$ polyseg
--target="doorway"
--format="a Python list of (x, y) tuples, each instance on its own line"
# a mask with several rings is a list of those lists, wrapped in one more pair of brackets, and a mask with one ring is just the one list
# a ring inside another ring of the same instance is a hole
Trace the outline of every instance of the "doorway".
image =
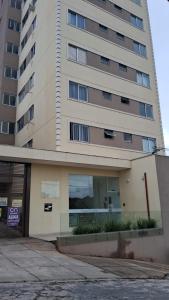
[(29, 206), (30, 186), (29, 181), (30, 183), (30, 171), (31, 167), (30, 164), (17, 163), (13, 162), (6, 162), (0, 161), (0, 238), (14, 238), (19, 237), (28, 236), (29, 228), (28, 229), (29, 221)]

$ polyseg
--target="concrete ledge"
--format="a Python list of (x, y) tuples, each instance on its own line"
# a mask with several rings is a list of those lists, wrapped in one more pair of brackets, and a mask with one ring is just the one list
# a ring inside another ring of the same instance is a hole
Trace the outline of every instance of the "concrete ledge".
[(135, 230), (116, 232), (102, 233), (90, 234), (76, 235), (64, 237), (57, 237), (56, 243), (57, 249), (61, 246), (67, 246), (91, 243), (97, 242), (112, 241), (118, 240), (119, 238), (126, 239), (130, 239), (154, 236), (162, 235), (163, 233), (163, 229), (159, 228), (154, 228), (152, 229), (139, 230)]
[(163, 229), (158, 228), (154, 229), (137, 230), (118, 232), (92, 234), (62, 237), (58, 237), (56, 243), (56, 247), (60, 252), (71, 255), (92, 256), (102, 257), (138, 259), (144, 260), (164, 262), (168, 262), (168, 254), (166, 248), (166, 244), (165, 237), (163, 233)]

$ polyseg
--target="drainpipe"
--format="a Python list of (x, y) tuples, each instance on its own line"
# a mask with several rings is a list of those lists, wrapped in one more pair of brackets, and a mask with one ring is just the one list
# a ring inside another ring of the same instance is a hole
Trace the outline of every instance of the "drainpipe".
[(147, 210), (148, 220), (150, 220), (150, 212), (149, 197), (148, 189), (147, 178), (147, 174), (145, 171), (144, 175), (145, 189), (146, 194), (146, 198)]

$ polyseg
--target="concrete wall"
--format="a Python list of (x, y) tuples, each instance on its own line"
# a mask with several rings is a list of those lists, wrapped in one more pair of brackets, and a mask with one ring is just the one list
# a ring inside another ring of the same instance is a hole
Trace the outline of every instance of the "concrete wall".
[[(80, 167), (52, 166), (48, 165), (32, 164), (31, 179), (30, 215), (30, 235), (47, 234), (72, 231), (69, 227), (69, 186), (68, 177), (70, 174), (83, 175), (90, 175), (119, 177), (120, 185), (120, 199), (122, 211), (127, 218), (134, 219), (140, 216), (147, 217), (147, 209), (144, 176), (144, 172), (147, 172), (147, 177), (150, 211), (151, 217), (156, 218), (160, 225), (161, 223), (161, 216), (159, 194), (156, 169), (155, 159), (154, 155), (146, 158), (133, 161), (131, 169), (120, 171), (114, 167), (112, 170), (101, 169), (88, 168), (83, 165), (85, 167)], [(52, 199), (43, 199), (41, 193), (41, 183), (44, 181), (58, 181), (60, 186), (59, 197)], [(44, 203), (53, 203), (53, 209), (51, 213), (44, 212)]]
[(146, 192), (145, 187), (144, 173), (148, 174), (147, 175), (147, 180), (149, 199), (150, 211), (152, 212), (152, 216), (155, 216), (160, 210), (160, 202), (156, 167), (155, 156), (150, 156), (132, 161), (132, 165), (130, 170), (126, 170), (120, 174), (121, 192), (121, 200), (124, 205), (125, 203), (124, 211), (133, 211), (138, 212), (140, 211), (147, 212)]
[[(31, 184), (30, 207), (29, 235), (50, 234), (63, 232), (67, 232), (71, 230), (69, 227), (69, 185), (68, 178), (69, 174), (83, 174), (88, 175), (107, 176), (111, 176), (118, 177), (119, 172), (115, 171), (101, 170), (83, 168), (72, 168), (64, 167), (33, 164), (31, 172)], [(50, 199), (46, 198), (47, 199), (42, 198), (41, 191), (41, 185), (42, 181), (59, 181), (60, 190), (59, 195), (57, 198)], [(44, 203), (53, 203), (53, 208), (52, 212), (44, 212)]]
[[(127, 173), (132, 175), (132, 187), (127, 193), (125, 186), (125, 182), (121, 181), (124, 185), (124, 190), (121, 186), (121, 193), (129, 195), (134, 198), (133, 205), (137, 204), (139, 209), (141, 208), (141, 202), (143, 205), (143, 193), (141, 189), (142, 184), (137, 184), (134, 190), (134, 182), (136, 183), (142, 174), (143, 171), (146, 171), (148, 175), (148, 182), (150, 205), (151, 210), (154, 208), (159, 209), (159, 205), (161, 205), (162, 224), (162, 230), (158, 229), (143, 231), (139, 231), (115, 233), (101, 234), (86, 236), (75, 236), (71, 238), (58, 238), (57, 242), (57, 246), (60, 251), (66, 253), (86, 255), (91, 255), (109, 257), (113, 257), (130, 258), (147, 260), (160, 262), (161, 263), (169, 263), (169, 217), (168, 219), (169, 211), (169, 157), (159, 156), (145, 158), (145, 164), (143, 164), (143, 159), (134, 162), (135, 168), (128, 172)], [(128, 207), (133, 207), (130, 200)], [(160, 204), (158, 198), (160, 195)]]
[[(169, 263), (169, 257), (168, 244), (164, 237), (162, 229), (151, 229), (149, 230), (144, 230), (127, 232), (115, 233), (103, 233), (99, 234), (85, 235), (70, 237), (58, 237), (56, 243), (57, 249), (63, 253), (76, 255), (97, 256), (104, 257), (137, 259), (152, 261), (156, 261), (162, 263)], [(155, 245), (154, 247), (151, 245)]]

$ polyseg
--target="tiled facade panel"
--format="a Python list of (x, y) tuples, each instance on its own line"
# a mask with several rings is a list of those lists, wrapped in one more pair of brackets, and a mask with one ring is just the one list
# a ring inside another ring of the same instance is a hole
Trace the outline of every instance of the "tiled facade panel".
[(129, 99), (129, 104), (125, 104), (121, 102), (121, 96), (120, 96), (113, 94), (112, 93), (111, 99), (105, 99), (104, 95), (103, 97), (103, 92), (100, 90), (92, 88), (88, 88), (88, 102), (93, 104), (108, 108), (113, 109), (119, 110), (124, 112), (139, 115), (139, 102), (131, 99)]
[(128, 37), (125, 36), (123, 40), (117, 37), (116, 33), (117, 32), (111, 29), (109, 27), (107, 31), (105, 31), (100, 29), (99, 23), (96, 22), (90, 19), (86, 18), (85, 27), (86, 25), (85, 30), (98, 36), (110, 41), (128, 49), (132, 51), (133, 49), (133, 40)]
[(87, 2), (89, 2), (105, 10), (110, 13), (115, 15), (121, 18), (126, 21), (130, 22), (130, 13), (124, 9), (121, 10), (121, 11), (115, 8), (114, 4), (112, 2), (108, 1), (91, 0), (87, 0)]
[(108, 73), (124, 78), (132, 81), (136, 82), (136, 70), (130, 67), (127, 67), (127, 72), (123, 71), (121, 71), (119, 67), (119, 63), (115, 62), (116, 61), (109, 60), (109, 63), (107, 64), (101, 63), (101, 59), (100, 55), (98, 55), (92, 52), (88, 51), (87, 52), (87, 65)]
[(142, 136), (132, 135), (132, 142), (130, 142), (124, 141), (123, 133), (115, 131), (114, 134), (114, 138), (110, 139), (104, 137), (104, 129), (101, 128), (91, 127), (89, 129), (90, 134), (89, 132), (90, 137), (89, 140), (91, 144), (100, 145), (104, 146), (121, 148), (134, 150), (138, 151), (142, 151), (143, 150), (142, 143)]

